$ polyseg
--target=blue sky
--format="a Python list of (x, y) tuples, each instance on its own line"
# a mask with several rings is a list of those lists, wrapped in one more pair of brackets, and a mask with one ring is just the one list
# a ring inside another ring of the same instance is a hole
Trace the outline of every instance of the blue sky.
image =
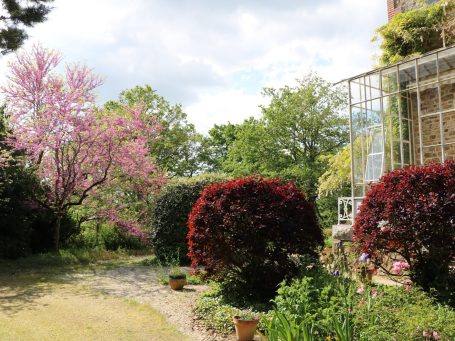
[[(99, 91), (99, 102), (117, 98), (121, 90), (142, 84), (148, 84), (173, 103), (181, 103), (198, 130), (205, 133), (214, 123), (239, 122), (251, 115), (259, 116), (259, 105), (267, 102), (260, 94), (263, 87), (293, 85), (295, 80), (309, 72), (315, 72), (333, 82), (369, 70), (374, 64), (373, 56), (377, 53), (377, 45), (370, 42), (376, 28), (386, 22), (386, 0), (156, 0), (56, 0), (48, 21), (28, 31), (30, 38), (24, 48), (38, 41), (47, 47), (60, 50), (68, 62), (84, 62), (105, 78), (105, 82)], [(12, 55), (0, 58), (0, 74), (4, 80), (6, 64)]]

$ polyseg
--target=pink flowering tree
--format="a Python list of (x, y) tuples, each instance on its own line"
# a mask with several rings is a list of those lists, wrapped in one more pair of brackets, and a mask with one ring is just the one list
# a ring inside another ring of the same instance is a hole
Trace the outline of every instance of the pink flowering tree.
[[(94, 90), (103, 83), (100, 78), (92, 73), (86, 66), (74, 65), (67, 65), (63, 74), (58, 74), (55, 69), (60, 65), (61, 57), (57, 52), (35, 46), (30, 52), (19, 54), (13, 62), (9, 64), (8, 81), (1, 89), (6, 101), (6, 109), (13, 134), (7, 139), (11, 146), (26, 153), (32, 166), (36, 168), (37, 173), (49, 190), (47, 200), (40, 200), (42, 205), (53, 210), (57, 216), (54, 232), (54, 240), (55, 250), (59, 249), (61, 219), (70, 207), (80, 205), (97, 190), (121, 176), (143, 179), (143, 185), (153, 188), (164, 179), (159, 174), (159, 169), (148, 156), (148, 145), (159, 133), (159, 125), (151, 117), (145, 118), (140, 108), (126, 108), (120, 112), (102, 112), (96, 108)], [(139, 234), (135, 226), (132, 232)], [(132, 226), (124, 224), (126, 229)]]

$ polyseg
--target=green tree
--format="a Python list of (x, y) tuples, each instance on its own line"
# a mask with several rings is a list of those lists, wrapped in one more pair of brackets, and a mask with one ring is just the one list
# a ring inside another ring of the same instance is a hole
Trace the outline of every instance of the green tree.
[(148, 85), (144, 86), (138, 86), (121, 92), (118, 101), (110, 101), (105, 104), (106, 109), (118, 109), (125, 105), (129, 106), (140, 105), (144, 105), (146, 114), (158, 120), (161, 126), (161, 130), (160, 137), (150, 146), (151, 154), (155, 159), (157, 164), (163, 169), (168, 172), (168, 176), (192, 176), (200, 170), (201, 165), (200, 154), (202, 146), (202, 136), (196, 132), (194, 125), (188, 122), (186, 113), (183, 111), (181, 105), (172, 105), (163, 97), (159, 95)]
[(224, 163), (224, 170), (235, 175), (245, 175), (254, 173), (272, 176), (279, 176), (287, 180), (294, 180), (303, 187), (310, 199), (314, 201), (316, 197), (318, 179), (325, 170), (326, 163), (319, 158), (323, 155), (334, 154), (348, 142), (348, 126), (347, 118), (341, 114), (347, 103), (347, 96), (343, 89), (335, 88), (317, 75), (311, 74), (298, 81), (298, 85), (294, 87), (287, 86), (279, 89), (268, 88), (264, 89), (264, 95), (270, 97), (270, 105), (262, 107), (262, 115), (260, 119), (249, 119), (237, 128), (236, 139), (229, 150), (227, 159)]
[(41, 23), (47, 19), (47, 15), (52, 8), (46, 5), (54, 0), (34, 0), (30, 1), (18, 0), (2, 0), (2, 4), (3, 10), (0, 16), (2, 27), (0, 30), (0, 53), (4, 55), (16, 50), (21, 47), (23, 43), (28, 37), (25, 31), (25, 27), (32, 27), (37, 23)]
[(226, 160), (230, 148), (236, 139), (236, 135), (238, 126), (231, 123), (216, 125), (208, 131), (208, 136), (204, 137), (203, 146), (201, 153), (201, 158), (205, 165), (206, 171), (213, 172), (219, 172), (223, 170), (223, 165)]

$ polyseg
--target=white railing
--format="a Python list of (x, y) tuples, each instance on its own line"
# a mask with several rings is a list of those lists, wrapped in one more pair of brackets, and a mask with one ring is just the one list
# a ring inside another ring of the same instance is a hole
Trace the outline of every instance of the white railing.
[(357, 213), (360, 205), (363, 199), (359, 197), (352, 198), (354, 197), (338, 197), (338, 225), (342, 224), (351, 225), (353, 224), (353, 214), (354, 208), (356, 213)]

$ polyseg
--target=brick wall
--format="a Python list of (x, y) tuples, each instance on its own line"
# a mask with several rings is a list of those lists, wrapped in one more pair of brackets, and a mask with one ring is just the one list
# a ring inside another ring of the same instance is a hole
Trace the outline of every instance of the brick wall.
[[(450, 82), (446, 82), (441, 85), (441, 111), (448, 111), (442, 114), (442, 133), (445, 145), (445, 159), (455, 159), (455, 79)], [(423, 117), (421, 121), (422, 138), (424, 146), (435, 145), (440, 144), (441, 128), (439, 115), (430, 115), (432, 116)], [(423, 115), (440, 111), (438, 101), (438, 92), (436, 87), (430, 87), (420, 91), (421, 111)], [(412, 117), (415, 163), (420, 165), (420, 155), (419, 134), (417, 110), (417, 97), (415, 92), (411, 94), (412, 102)], [(424, 147), (424, 163), (432, 160), (440, 163), (442, 159), (441, 150), (441, 146)]]

